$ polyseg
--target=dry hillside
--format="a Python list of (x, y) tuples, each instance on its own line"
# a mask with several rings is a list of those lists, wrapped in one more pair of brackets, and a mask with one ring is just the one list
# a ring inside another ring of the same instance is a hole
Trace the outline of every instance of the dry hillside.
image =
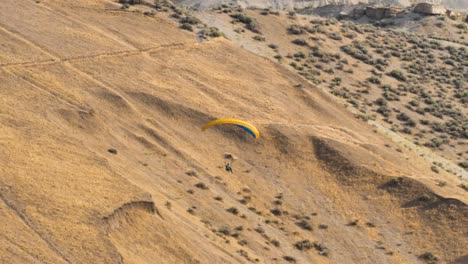
[[(180, 28), (174, 18), (192, 20), (171, 6), (129, 8), (110, 1), (94, 0), (59, 1), (3, 0), (0, 9), (0, 125), (0, 263), (292, 263), (467, 263), (468, 197), (458, 178), (444, 171), (435, 173), (422, 157), (375, 132), (371, 126), (359, 120), (328, 94), (284, 66), (257, 55), (224, 38), (217, 38), (199, 43), (196, 35)], [(236, 117), (250, 121), (258, 127), (262, 136), (256, 141), (234, 126), (221, 127), (202, 132), (199, 127), (216, 117)], [(225, 154), (235, 155), (234, 174), (224, 172), (223, 163)]]
[[(468, 54), (463, 42), (467, 32), (466, 23), (450, 19), (427, 17), (415, 24), (412, 29), (420, 33), (411, 33), (369, 25), (312, 16), (294, 15), (261, 10), (242, 10), (229, 7), (209, 12), (194, 12), (205, 23), (218, 27), (230, 39), (253, 52), (276, 61), (296, 72), (345, 103), (355, 113), (357, 118), (377, 122), (391, 133), (399, 133), (398, 137), (407, 138), (410, 143), (432, 151), (443, 156), (442, 160), (451, 160), (452, 165), (445, 165), (445, 161), (435, 161), (434, 166), (442, 167), (458, 176), (466, 175), (468, 153), (467, 140), (468, 136), (467, 103), (466, 83)], [(445, 31), (446, 39), (440, 33), (438, 39), (424, 35), (431, 27)], [(435, 21), (441, 22), (443, 27), (433, 26)], [(246, 25), (239, 20), (254, 21)]]

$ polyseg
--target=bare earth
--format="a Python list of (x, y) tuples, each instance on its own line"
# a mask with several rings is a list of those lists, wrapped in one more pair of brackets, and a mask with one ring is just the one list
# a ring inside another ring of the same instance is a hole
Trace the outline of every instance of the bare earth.
[[(418, 263), (422, 254), (430, 252), (438, 257), (440, 263), (466, 263), (468, 252), (468, 197), (458, 178), (444, 171), (434, 173), (423, 158), (411, 150), (397, 151), (399, 146), (373, 130), (372, 126), (357, 119), (329, 95), (285, 67), (250, 52), (223, 38), (197, 43), (195, 35), (183, 30), (164, 13), (148, 17), (139, 12), (122, 11), (114, 2), (92, 0), (60, 1), (3, 0), (0, 9), (0, 214), (0, 263), (286, 263), (294, 260), (298, 263)], [(248, 120), (259, 128), (262, 137), (256, 141), (235, 128), (223, 127), (202, 132), (199, 127), (216, 117), (233, 117)], [(235, 155), (234, 174), (227, 174), (222, 166), (226, 152)], [(316, 242), (312, 248), (302, 248), (295, 243), (306, 240)], [(118, 153), (107, 152), (113, 147)]]

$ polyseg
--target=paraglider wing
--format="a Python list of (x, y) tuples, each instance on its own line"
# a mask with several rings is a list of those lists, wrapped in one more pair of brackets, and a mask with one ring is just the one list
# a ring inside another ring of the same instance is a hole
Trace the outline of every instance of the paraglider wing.
[(240, 119), (228, 118), (220, 118), (222, 119), (218, 119), (211, 121), (204, 125), (202, 129), (203, 131), (213, 126), (225, 124), (231, 124), (236, 125), (244, 130), (254, 137), (256, 139), (260, 138), (260, 134), (258, 130), (251, 124), (245, 121), (239, 120)]

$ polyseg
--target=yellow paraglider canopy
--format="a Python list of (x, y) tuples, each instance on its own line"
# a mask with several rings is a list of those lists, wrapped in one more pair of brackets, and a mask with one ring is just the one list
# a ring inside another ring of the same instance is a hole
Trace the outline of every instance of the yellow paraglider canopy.
[(239, 126), (251, 135), (256, 139), (260, 138), (260, 134), (256, 127), (255, 127), (251, 124), (245, 121), (237, 119), (231, 118), (222, 118), (211, 121), (204, 125), (202, 129), (203, 131), (213, 126), (224, 124), (233, 124)]

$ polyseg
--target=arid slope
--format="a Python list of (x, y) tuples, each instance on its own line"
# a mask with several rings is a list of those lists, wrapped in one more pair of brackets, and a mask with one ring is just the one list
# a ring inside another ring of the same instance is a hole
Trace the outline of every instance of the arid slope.
[[(103, 1), (81, 0), (65, 3), (58, 1), (3, 0), (0, 12), (0, 39), (4, 40), (0, 60), (0, 124), (0, 262), (5, 263), (283, 263), (294, 260), (298, 263), (415, 263), (422, 253), (431, 252), (444, 262), (464, 261), (467, 254), (467, 196), (456, 178), (443, 172), (435, 175), (424, 161), (410, 151), (396, 152), (397, 146), (372, 131), (368, 125), (356, 119), (327, 95), (284, 67), (249, 52), (222, 38), (197, 44), (195, 36), (179, 29), (166, 15), (145, 16), (141, 13), (120, 10), (120, 5)], [(260, 129), (262, 136), (257, 142), (234, 127), (215, 128), (203, 133), (199, 128), (210, 119), (227, 116), (249, 120)], [(234, 174), (227, 174), (222, 168), (226, 152), (235, 155)], [(436, 186), (441, 179), (447, 183), (445, 187)]]

